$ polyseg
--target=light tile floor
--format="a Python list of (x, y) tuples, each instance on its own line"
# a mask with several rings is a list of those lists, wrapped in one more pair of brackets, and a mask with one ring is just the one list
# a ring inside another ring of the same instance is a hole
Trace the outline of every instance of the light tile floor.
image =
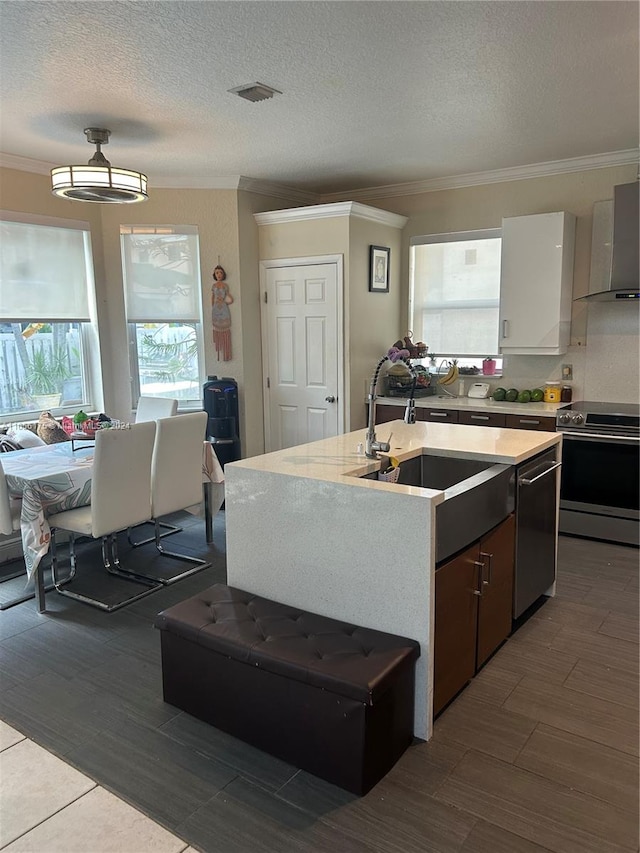
[(66, 763), (0, 720), (0, 850), (7, 853), (136, 853), (196, 853), (195, 849)]

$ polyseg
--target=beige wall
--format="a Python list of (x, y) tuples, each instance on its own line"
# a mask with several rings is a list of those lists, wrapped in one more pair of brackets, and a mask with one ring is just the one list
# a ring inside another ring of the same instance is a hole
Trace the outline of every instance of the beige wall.
[(239, 192), (238, 197), (238, 222), (240, 254), (239, 262), (243, 305), (242, 353), (240, 397), (241, 420), (244, 424), (243, 456), (250, 457), (264, 452), (263, 386), (261, 332), (261, 307), (259, 273), (259, 262), (261, 258), (258, 241), (258, 227), (254, 217), (254, 213), (292, 207), (292, 203), (284, 199), (248, 192)]
[[(350, 270), (349, 309), (349, 357), (351, 373), (350, 393), (351, 429), (359, 429), (366, 425), (366, 395), (376, 364), (397, 339), (407, 333), (405, 314), (403, 309), (400, 273), (402, 233), (400, 229), (356, 217), (350, 217), (350, 245), (349, 266)], [(370, 245), (390, 247), (389, 293), (372, 292), (368, 291)]]
[[(205, 374), (229, 375), (239, 380), (243, 455), (252, 456), (263, 451), (263, 411), (258, 260), (331, 254), (344, 255), (346, 377), (352, 429), (364, 425), (364, 401), (368, 378), (381, 353), (407, 330), (408, 318), (408, 239), (414, 235), (500, 226), (502, 217), (567, 209), (578, 216), (574, 284), (574, 297), (586, 293), (588, 285), (593, 201), (612, 197), (613, 185), (635, 180), (635, 167), (627, 166), (375, 200), (370, 205), (410, 217), (403, 231), (354, 216), (257, 228), (253, 213), (297, 206), (294, 201), (241, 191), (151, 189), (149, 201), (139, 205), (92, 205), (60, 200), (51, 195), (49, 176), (0, 168), (0, 206), (10, 210), (90, 222), (95, 268), (97, 309), (101, 331), (101, 355), (105, 369), (103, 409), (128, 420), (130, 384), (119, 247), (119, 224), (197, 224), (200, 236), (203, 311), (206, 352)], [(561, 363), (570, 362), (574, 365), (574, 397), (636, 403), (640, 396), (638, 333), (638, 304), (574, 303), (571, 348), (566, 356), (510, 356), (505, 363), (505, 376), (499, 383), (526, 388), (558, 376)], [(210, 277), (218, 258), (226, 270), (231, 294), (233, 360), (218, 363), (212, 343), (210, 320)], [(370, 244), (391, 246), (390, 294), (368, 293), (368, 248)]]
[[(373, 200), (367, 203), (410, 217), (403, 231), (402, 259), (403, 307), (408, 316), (408, 250), (410, 237), (418, 235), (500, 227), (502, 217), (566, 210), (575, 214), (577, 221), (573, 295), (574, 299), (587, 293), (590, 267), (592, 214), (593, 202), (613, 197), (613, 186), (636, 180), (636, 166), (630, 165), (406, 196)], [(638, 304), (632, 303), (595, 303), (573, 302), (571, 347), (565, 356), (510, 356), (505, 360), (504, 375), (499, 384), (521, 388), (534, 386), (559, 376), (562, 363), (572, 363), (574, 368), (574, 399), (598, 399), (616, 402), (638, 402), (640, 397), (638, 366), (640, 361)]]
[(157, 189), (150, 192), (149, 201), (135, 205), (101, 205), (103, 238), (105, 251), (104, 268), (109, 300), (109, 332), (112, 337), (108, 363), (111, 371), (112, 386), (104, 405), (119, 417), (130, 417), (130, 383), (125, 321), (119, 227), (123, 224), (186, 224), (198, 226), (199, 235), (206, 373), (219, 372), (211, 334), (210, 291), (213, 268), (219, 261), (227, 272), (227, 282), (235, 303), (231, 306), (233, 360), (224, 364), (224, 375), (235, 376), (242, 361), (240, 356), (242, 299), (238, 278), (239, 257), (236, 192), (231, 190), (187, 190)]
[[(188, 224), (197, 226), (199, 231), (205, 352), (205, 377), (212, 374), (230, 376), (239, 383), (241, 434), (244, 456), (259, 453), (263, 448), (257, 230), (252, 212), (293, 206), (291, 200), (231, 190), (198, 190), (150, 189), (149, 201), (135, 205), (91, 205), (57, 199), (51, 194), (49, 176), (0, 168), (0, 206), (5, 209), (33, 214), (88, 221), (91, 227), (97, 307), (100, 332), (100, 349), (103, 371), (102, 381), (104, 398), (96, 401), (97, 406), (124, 420), (130, 419), (130, 379), (119, 239), (120, 224)], [(231, 307), (232, 323), (232, 361), (218, 362), (212, 340), (210, 289), (213, 268), (219, 262), (224, 266), (234, 303)]]
[[(366, 389), (376, 364), (380, 357), (404, 330), (401, 314), (400, 270), (401, 266), (401, 233), (399, 229), (353, 215), (314, 219), (298, 222), (263, 225), (259, 227), (259, 251), (261, 260), (267, 260), (328, 255), (342, 255), (344, 266), (344, 303), (345, 391), (347, 404), (345, 414), (345, 430), (363, 428), (366, 419), (365, 402)], [(391, 247), (390, 280), (389, 293), (372, 293), (368, 291), (370, 244)]]

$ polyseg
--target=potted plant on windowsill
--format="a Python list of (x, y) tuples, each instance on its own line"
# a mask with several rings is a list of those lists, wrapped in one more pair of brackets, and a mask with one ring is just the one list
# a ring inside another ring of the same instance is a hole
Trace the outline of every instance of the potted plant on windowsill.
[(41, 347), (34, 350), (26, 370), (26, 380), (28, 393), (38, 408), (46, 410), (60, 406), (62, 391), (64, 381), (72, 377), (65, 349), (61, 347), (55, 347), (49, 351)]

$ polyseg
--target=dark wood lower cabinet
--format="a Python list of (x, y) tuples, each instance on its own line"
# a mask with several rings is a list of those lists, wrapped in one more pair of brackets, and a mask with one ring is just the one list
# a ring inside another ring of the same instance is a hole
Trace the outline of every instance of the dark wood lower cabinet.
[[(556, 426), (554, 417), (535, 415), (524, 415), (506, 414), (488, 410), (476, 411), (470, 411), (466, 409), (444, 408), (416, 406), (416, 420), (421, 421), (470, 424), (482, 426), (505, 427), (515, 429), (529, 429), (551, 431), (555, 431)], [(376, 423), (383, 423), (393, 420), (404, 418), (406, 400), (396, 405), (378, 404), (376, 408)]]
[(483, 565), (482, 571), (482, 595), (478, 597), (478, 629), (476, 659), (476, 669), (480, 668), (510, 633), (512, 624), (515, 539), (515, 515), (511, 516), (485, 536), (480, 543), (480, 561)]
[(435, 630), (434, 653), (434, 714), (438, 713), (475, 674), (477, 623), (477, 592), (479, 583), (479, 549), (476, 545), (451, 560), (435, 571)]
[(555, 417), (532, 415), (520, 415), (506, 414), (506, 427), (516, 429), (530, 429), (542, 431), (556, 431), (556, 422)]
[(434, 703), (434, 714), (438, 714), (475, 674), (478, 669), (508, 636), (511, 628), (515, 535), (515, 519), (512, 515), (466, 550), (436, 569), (435, 578)]
[(376, 424), (384, 423), (395, 420), (404, 420), (405, 405), (378, 405), (375, 412), (376, 418)]

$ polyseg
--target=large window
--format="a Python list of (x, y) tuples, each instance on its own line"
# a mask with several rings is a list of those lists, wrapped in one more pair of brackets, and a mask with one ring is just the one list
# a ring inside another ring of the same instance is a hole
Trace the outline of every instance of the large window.
[(182, 407), (201, 403), (200, 367), (203, 362), (199, 249), (197, 228), (192, 226), (121, 226), (121, 239), (126, 310), (128, 324), (133, 407), (141, 395), (164, 396), (178, 399)]
[(483, 231), (443, 234), (412, 238), (410, 252), (410, 320), (414, 340), (422, 340), (428, 345), (430, 353), (445, 356), (477, 358), (498, 355), (499, 325), (499, 302), (501, 233), (499, 228)]
[(0, 419), (27, 419), (46, 409), (61, 413), (65, 409), (92, 408), (92, 401), (88, 351), (95, 336), (90, 317), (94, 286), (89, 228), (88, 223), (42, 217), (29, 217), (5, 210), (0, 217)]

